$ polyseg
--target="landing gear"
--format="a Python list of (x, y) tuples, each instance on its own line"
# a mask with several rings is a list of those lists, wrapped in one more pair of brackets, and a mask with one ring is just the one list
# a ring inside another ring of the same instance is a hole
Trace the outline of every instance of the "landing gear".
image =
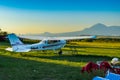
[(60, 55), (62, 55), (62, 50), (60, 49), (61, 50), (57, 53)]

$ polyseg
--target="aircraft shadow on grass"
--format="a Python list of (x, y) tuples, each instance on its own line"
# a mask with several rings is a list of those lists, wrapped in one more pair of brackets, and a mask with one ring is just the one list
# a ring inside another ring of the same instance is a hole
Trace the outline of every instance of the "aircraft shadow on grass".
[(86, 62), (93, 61), (91, 62), (102, 61), (110, 61), (113, 57), (106, 56), (92, 55), (83, 55), (79, 54), (73, 55), (66, 55), (56, 56), (58, 55), (54, 56), (40, 56), (28, 55), (30, 54), (26, 55), (22, 54), (22, 56), (27, 57), (34, 57), (47, 59), (56, 60), (64, 60), (72, 62)]

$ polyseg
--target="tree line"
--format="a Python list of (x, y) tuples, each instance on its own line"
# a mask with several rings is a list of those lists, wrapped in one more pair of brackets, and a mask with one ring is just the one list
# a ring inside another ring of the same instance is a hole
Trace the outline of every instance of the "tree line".
[[(71, 40), (69, 41), (73, 41), (86, 42), (120, 42), (120, 38), (109, 38), (105, 37), (107, 38), (103, 38), (91, 39), (85, 39), (75, 40)], [(4, 31), (3, 32), (1, 28), (0, 28), (0, 41), (7, 41), (5, 40), (9, 41), (6, 39), (6, 37), (8, 34), (8, 32)], [(25, 42), (35, 42), (33, 41), (37, 42), (36, 41), (38, 42), (38, 40), (34, 40), (24, 39)]]
[(6, 36), (8, 33), (6, 31), (2, 31), (2, 29), (0, 29), (0, 36)]
[(120, 43), (120, 38), (97, 38), (95, 39), (84, 39), (76, 40), (72, 40), (72, 41), (85, 42), (100, 42), (113, 43), (117, 42)]
[(0, 30), (0, 41), (5, 41), (6, 39), (6, 35), (7, 37), (8, 32), (4, 31), (3, 32), (1, 28)]

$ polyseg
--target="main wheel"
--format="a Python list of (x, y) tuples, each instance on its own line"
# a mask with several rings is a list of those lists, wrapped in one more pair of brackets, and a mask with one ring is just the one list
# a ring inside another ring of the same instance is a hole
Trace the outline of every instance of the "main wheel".
[(60, 55), (62, 55), (62, 50), (61, 50), (57, 53)]

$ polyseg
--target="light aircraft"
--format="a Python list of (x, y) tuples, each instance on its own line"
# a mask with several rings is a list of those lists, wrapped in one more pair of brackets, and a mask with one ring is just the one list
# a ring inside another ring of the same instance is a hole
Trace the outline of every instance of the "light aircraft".
[[(32, 50), (55, 50), (60, 49), (64, 47), (66, 43), (66, 40), (82, 39), (91, 38), (96, 38), (96, 36), (85, 36), (71, 37), (49, 37), (45, 38), (47, 37), (32, 38), (33, 39), (37, 39), (42, 40), (38, 43), (34, 44), (23, 44), (23, 42), (21, 42), (21, 40), (13, 33), (12, 33), (7, 36), (9, 40), (12, 47), (13, 48), (7, 48), (6, 50), (10, 51), (19, 52), (28, 52)], [(23, 38), (25, 38), (24, 36)]]

